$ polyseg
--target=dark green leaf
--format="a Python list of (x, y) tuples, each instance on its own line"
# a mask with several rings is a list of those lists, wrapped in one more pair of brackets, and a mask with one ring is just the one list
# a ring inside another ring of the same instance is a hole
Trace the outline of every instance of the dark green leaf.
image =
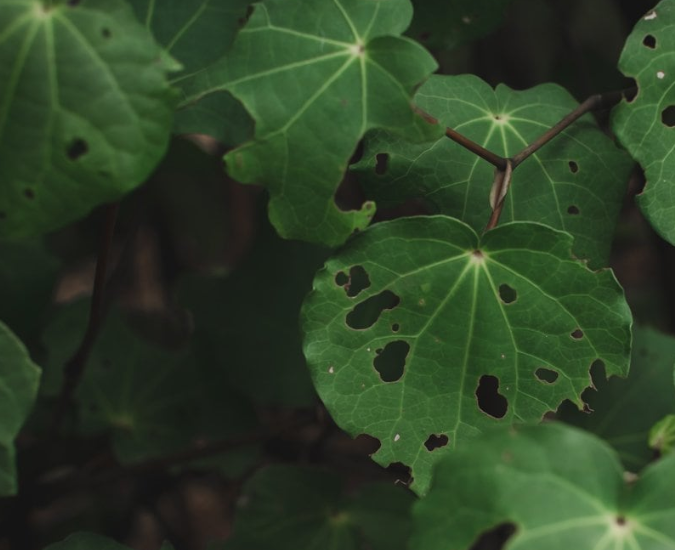
[[(617, 216), (623, 199), (632, 163), (598, 128), (589, 116), (578, 121), (516, 169), (501, 220), (535, 221), (567, 231), (575, 237), (573, 253), (580, 258), (590, 259), (590, 266), (606, 266)], [(431, 205), (434, 211), (459, 218), (479, 231), (485, 227), (491, 211), (488, 199), (495, 169), (490, 164), (445, 137), (434, 143), (412, 145), (400, 137), (381, 131), (368, 135), (363, 159), (355, 168), (365, 185), (367, 195), (381, 206), (391, 206), (409, 198), (421, 198)], [(515, 91), (501, 84), (495, 90), (473, 75), (457, 76), (435, 76), (423, 85), (415, 97), (416, 104), (440, 120), (443, 126), (448, 126), (503, 157), (513, 157), (578, 105), (563, 88), (553, 84), (545, 84), (526, 91)]]
[(17, 485), (14, 458), (14, 441), (33, 405), (37, 392), (40, 375), (40, 369), (32, 362), (26, 349), (22, 342), (0, 321), (0, 420), (0, 487), (0, 496), (17, 494)]
[[(631, 316), (622, 291), (610, 271), (593, 272), (570, 257), (571, 236), (539, 224), (516, 222), (499, 227), (480, 238), (468, 225), (444, 216), (406, 218), (377, 225), (350, 241), (316, 276), (313, 290), (302, 307), (306, 354), (317, 390), (337, 423), (352, 435), (366, 433), (379, 439), (382, 445), (373, 458), (384, 466), (396, 461), (411, 467), (417, 492), (427, 492), (432, 465), (444, 454), (492, 425), (523, 421), (534, 422), (568, 398), (581, 406), (581, 392), (590, 385), (589, 369), (594, 360), (603, 360), (608, 374), (626, 375), (628, 368)], [(365, 281), (356, 290), (350, 277), (361, 269)], [(435, 449), (439, 437), (449, 444)]]
[(71, 535), (63, 541), (48, 546), (44, 550), (129, 550), (129, 548), (118, 543), (106, 537), (91, 533), (86, 533), (82, 532)]
[(661, 455), (675, 452), (675, 414), (672, 414), (665, 417), (655, 424), (649, 433), (649, 446)]
[(644, 169), (647, 182), (644, 191), (637, 198), (639, 206), (656, 231), (670, 242), (675, 244), (675, 199), (673, 192), (672, 175), (675, 171), (675, 58), (675, 0), (663, 0), (637, 23), (626, 43), (619, 62), (619, 69), (627, 76), (635, 79), (638, 87), (637, 96), (631, 102), (624, 101), (613, 109), (612, 126), (619, 140)]
[(672, 503), (675, 490), (675, 456), (647, 468), (636, 482), (625, 482), (621, 466), (615, 454), (607, 444), (584, 432), (559, 424), (540, 426), (522, 426), (515, 429), (495, 431), (468, 443), (444, 459), (435, 471), (434, 485), (428, 496), (417, 504), (414, 510), (414, 532), (411, 546), (412, 550), (468, 550), (480, 534), (499, 525), (510, 524), (516, 530), (504, 548), (523, 550), (613, 549), (618, 550), (675, 550), (675, 510)]
[(365, 228), (374, 213), (373, 204), (367, 203), (358, 211), (341, 211), (334, 202), (334, 195), (360, 138), (370, 128), (406, 129), (421, 138), (436, 133), (437, 129), (421, 123), (409, 106), (413, 89), (435, 69), (436, 63), (425, 50), (411, 40), (399, 36), (409, 24), (412, 13), (410, 0), (341, 0), (317, 2), (313, 0), (269, 0), (257, 5), (245, 28), (240, 31), (230, 52), (219, 62), (194, 77), (180, 82), (186, 95), (184, 106), (215, 92), (229, 91), (240, 100), (256, 122), (255, 140), (230, 153), (226, 158), (229, 174), (240, 182), (264, 184), (270, 191), (269, 216), (281, 236), (334, 245), (342, 243), (354, 230)]
[(11, 236), (44, 232), (83, 216), (95, 205), (117, 199), (144, 181), (165, 152), (171, 126), (175, 96), (165, 79), (170, 66), (151, 36), (136, 21), (129, 7), (122, 0), (85, 0), (48, 7), (32, 0), (13, 0), (0, 3), (0, 180), (0, 235)]

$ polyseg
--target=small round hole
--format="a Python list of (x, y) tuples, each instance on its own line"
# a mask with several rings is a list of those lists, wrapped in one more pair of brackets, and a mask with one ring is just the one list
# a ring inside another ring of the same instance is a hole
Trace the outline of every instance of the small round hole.
[(579, 167), (577, 163), (574, 161), (569, 161), (568, 165), (570, 170), (572, 173), (576, 173), (579, 171)]
[(670, 127), (670, 128), (675, 127), (675, 105), (670, 105), (663, 110), (661, 114), (661, 118), (662, 122), (665, 126)]
[(570, 205), (567, 209), (567, 213), (571, 215), (578, 215), (581, 213), (580, 212), (579, 208), (575, 205)]
[(345, 274), (342, 270), (335, 275), (335, 279), (334, 279), (337, 286), (343, 287), (344, 286), (349, 282), (349, 278), (346, 273)]
[(88, 145), (86, 141), (80, 138), (74, 138), (68, 146), (66, 151), (68, 158), (74, 161), (80, 158), (88, 152)]
[(514, 302), (517, 298), (517, 293), (515, 289), (506, 284), (502, 284), (499, 288), (499, 295), (501, 300), (506, 304), (510, 304)]
[(642, 42), (644, 46), (651, 49), (655, 49), (657, 44), (656, 39), (653, 35), (646, 35)]
[(400, 325), (397, 323), (393, 323), (391, 327), (392, 332), (398, 332), (400, 329)]
[(581, 340), (584, 336), (584, 334), (582, 330), (578, 328), (572, 332), (570, 336), (574, 339), (577, 340)]
[(34, 191), (30, 188), (26, 188), (24, 191), (24, 195), (26, 198), (31, 200), (35, 198), (35, 196)]
[(107, 28), (103, 28), (101, 32), (102, 36), (105, 38), (110, 38), (112, 35), (111, 30)]
[(538, 368), (535, 372), (536, 378), (541, 382), (547, 384), (553, 384), (557, 381), (559, 377), (559, 373), (553, 370), (545, 368)]

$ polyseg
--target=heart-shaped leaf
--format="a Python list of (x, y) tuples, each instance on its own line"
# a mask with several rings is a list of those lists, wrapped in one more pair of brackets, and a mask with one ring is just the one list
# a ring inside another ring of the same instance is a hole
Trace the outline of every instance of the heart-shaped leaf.
[(83, 0), (79, 2), (61, 2), (52, 7), (33, 0), (0, 1), (0, 189), (0, 235), (11, 236), (44, 232), (83, 216), (95, 205), (117, 199), (144, 181), (165, 152), (171, 129), (175, 96), (167, 81), (168, 61), (147, 31), (139, 25), (127, 4), (121, 0)]
[(382, 446), (373, 458), (384, 466), (396, 461), (411, 467), (417, 492), (427, 491), (433, 464), (450, 449), (491, 426), (522, 421), (537, 421), (567, 398), (582, 406), (581, 393), (590, 383), (589, 368), (594, 361), (602, 360), (608, 374), (626, 375), (628, 368), (631, 316), (622, 291), (610, 271), (593, 272), (570, 257), (571, 236), (542, 225), (517, 221), (497, 228), (480, 238), (467, 224), (442, 216), (405, 218), (376, 225), (353, 239), (320, 270), (303, 308), (305, 351), (317, 390), (337, 423), (352, 435), (366, 433), (379, 439)]
[(399, 36), (409, 24), (412, 14), (410, 0), (270, 0), (257, 4), (245, 28), (240, 31), (230, 52), (218, 63), (180, 83), (186, 96), (182, 105), (187, 105), (215, 92), (229, 91), (242, 102), (256, 122), (255, 140), (228, 154), (226, 160), (230, 175), (241, 182), (264, 184), (270, 192), (269, 216), (281, 236), (335, 245), (342, 243), (354, 230), (365, 228), (375, 211), (370, 202), (357, 211), (340, 211), (334, 200), (334, 195), (359, 140), (368, 129), (379, 127), (394, 129), (405, 128), (417, 135), (438, 135), (438, 128), (420, 122), (411, 109), (410, 102), (414, 88), (435, 69), (436, 64), (430, 54), (413, 41)]
[[(575, 237), (573, 251), (578, 257), (590, 260), (592, 266), (606, 266), (617, 216), (622, 202), (632, 163), (598, 128), (588, 115), (578, 121), (524, 162), (515, 170), (502, 215), (502, 221), (534, 221), (567, 231)], [(411, 144), (387, 132), (374, 132), (367, 137), (363, 160), (355, 167), (366, 188), (366, 194), (381, 206), (391, 206), (409, 198), (420, 198), (432, 205), (434, 211), (461, 219), (477, 230), (484, 228), (490, 215), (489, 196), (494, 169), (490, 164), (445, 137), (433, 143)], [(415, 98), (416, 104), (448, 126), (503, 157), (513, 157), (578, 105), (564, 88), (548, 83), (525, 91), (515, 91), (502, 84), (493, 90), (489, 85), (473, 75), (433, 77), (421, 87)]]
[(559, 424), (523, 426), (510, 430), (498, 430), (470, 442), (441, 461), (436, 470), (432, 490), (414, 509), (414, 532), (411, 546), (412, 550), (469, 550), (480, 534), (507, 523), (512, 534), (505, 548), (516, 550), (568, 550), (572, 549), (675, 550), (675, 509), (672, 504), (675, 493), (675, 456), (663, 460), (645, 469), (637, 480), (624, 480), (623, 471), (615, 453), (607, 444), (587, 433)]
[(673, 192), (673, 175), (675, 168), (675, 73), (675, 0), (663, 0), (638, 22), (627, 40), (619, 62), (619, 69), (627, 76), (635, 79), (638, 87), (637, 96), (629, 102), (625, 101), (615, 107), (612, 114), (612, 127), (619, 140), (644, 169), (647, 182), (643, 192), (637, 198), (639, 206), (656, 231), (671, 243), (675, 244), (675, 196)]
[(40, 370), (31, 360), (26, 348), (4, 324), (0, 321), (0, 420), (0, 487), (0, 496), (16, 495), (17, 485), (14, 458), (14, 440), (23, 424), (33, 405), (37, 393)]

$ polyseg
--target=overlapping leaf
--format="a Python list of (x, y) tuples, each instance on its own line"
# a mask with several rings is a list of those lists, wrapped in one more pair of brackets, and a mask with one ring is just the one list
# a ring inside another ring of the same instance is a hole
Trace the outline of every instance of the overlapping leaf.
[(589, 368), (594, 361), (603, 360), (608, 374), (626, 375), (628, 368), (631, 316), (618, 283), (609, 271), (593, 272), (570, 258), (571, 236), (538, 224), (518, 222), (499, 227), (480, 238), (468, 225), (444, 216), (406, 218), (376, 225), (355, 238), (320, 271), (303, 308), (305, 351), (317, 390), (337, 423), (352, 435), (366, 433), (379, 439), (382, 446), (373, 458), (383, 465), (398, 461), (412, 468), (416, 491), (424, 493), (429, 485), (431, 466), (446, 452), (492, 425), (539, 420), (548, 410), (555, 410), (564, 398), (581, 405), (581, 393), (590, 383)]
[(675, 244), (675, 186), (674, 182), (675, 162), (675, 0), (663, 0), (638, 22), (626, 43), (619, 62), (619, 69), (627, 76), (635, 79), (638, 89), (637, 96), (630, 102), (624, 101), (613, 109), (612, 126), (619, 140), (644, 169), (647, 182), (644, 191), (638, 197), (638, 204), (656, 231), (669, 241)]
[(269, 0), (257, 5), (245, 28), (240, 31), (230, 52), (219, 62), (191, 78), (178, 82), (186, 95), (183, 106), (216, 92), (229, 91), (242, 102), (256, 122), (255, 140), (226, 156), (229, 174), (240, 182), (264, 184), (270, 191), (269, 216), (282, 236), (335, 245), (342, 243), (354, 230), (366, 227), (373, 213), (373, 204), (365, 204), (360, 211), (341, 211), (332, 199), (360, 138), (370, 127), (407, 128), (416, 135), (433, 133), (418, 121), (409, 106), (413, 89), (436, 68), (434, 60), (423, 48), (410, 40), (399, 36), (409, 24), (412, 14), (410, 0)]
[(0, 235), (33, 234), (49, 230), (84, 215), (95, 205), (118, 198), (141, 183), (164, 154), (169, 137), (175, 97), (166, 80), (168, 66), (151, 36), (136, 21), (129, 7), (122, 0), (87, 0), (63, 3), (50, 7), (32, 0), (15, 0), (0, 3), (0, 185)]
[(664, 454), (673, 453), (675, 450), (675, 414), (669, 414), (653, 426), (649, 434), (649, 445), (655, 451), (660, 454)]
[(261, 471), (246, 484), (234, 525), (234, 535), (222, 549), (266, 550), (273, 548), (280, 550), (359, 550), (365, 548), (376, 550), (405, 550), (410, 534), (410, 509), (414, 500), (412, 494), (399, 487), (384, 483), (369, 484), (361, 488), (354, 496), (346, 493), (343, 480), (334, 474), (326, 471), (288, 466), (274, 466)]
[(615, 454), (607, 444), (589, 434), (558, 424), (541, 426), (523, 426), (513, 430), (499, 430), (469, 443), (443, 460), (435, 471), (434, 485), (428, 496), (417, 504), (414, 510), (414, 532), (411, 546), (412, 550), (468, 550), (480, 534), (499, 525), (510, 524), (516, 530), (505, 547), (514, 550), (569, 550), (573, 548), (627, 550), (675, 550), (675, 510), (672, 503), (675, 490), (675, 456), (663, 460), (645, 469), (636, 482), (624, 481), (622, 468)]
[(0, 496), (14, 495), (17, 490), (16, 476), (14, 460), (14, 440), (29, 413), (34, 401), (37, 391), (40, 374), (39, 368), (32, 362), (25, 347), (7, 327), (0, 321), (0, 480)]
[(675, 414), (675, 387), (672, 380), (675, 361), (675, 339), (651, 329), (637, 327), (634, 331), (634, 343), (629, 377), (625, 379), (613, 378), (604, 381), (600, 372), (594, 373), (594, 383), (596, 391), (590, 389), (582, 395), (592, 412), (582, 412), (566, 402), (559, 412), (561, 419), (590, 431), (603, 438), (615, 448), (626, 467), (632, 471), (638, 471), (654, 457), (648, 443), (650, 428), (665, 415)]
[[(578, 257), (590, 260), (592, 266), (606, 265), (615, 225), (632, 162), (597, 127), (590, 117), (585, 117), (573, 125), (516, 169), (501, 220), (535, 221), (570, 232), (575, 238), (573, 250)], [(434, 143), (414, 145), (385, 132), (374, 132), (367, 139), (363, 160), (355, 167), (366, 188), (366, 193), (381, 206), (396, 204), (408, 198), (423, 198), (436, 212), (460, 218), (478, 231), (486, 225), (490, 211), (488, 200), (494, 169), (490, 164), (445, 137)], [(471, 75), (456, 76), (435, 76), (423, 85), (415, 97), (416, 104), (440, 120), (442, 125), (451, 127), (490, 150), (505, 157), (514, 156), (577, 106), (573, 98), (556, 84), (545, 84), (526, 91), (514, 91), (501, 84), (494, 90), (486, 83)]]

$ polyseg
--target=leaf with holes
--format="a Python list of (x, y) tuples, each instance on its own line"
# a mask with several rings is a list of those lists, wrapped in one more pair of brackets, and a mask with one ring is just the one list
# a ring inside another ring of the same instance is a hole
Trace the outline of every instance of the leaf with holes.
[(357, 491), (347, 490), (343, 479), (333, 473), (321, 470), (291, 466), (272, 466), (258, 472), (244, 487), (240, 507), (235, 518), (233, 537), (224, 545), (223, 549), (268, 550), (272, 548), (279, 550), (360, 550), (366, 548), (374, 550), (406, 550), (411, 528), (410, 511), (415, 497), (403, 488), (386, 483), (373, 483), (365, 485)]
[(627, 76), (635, 79), (638, 87), (637, 96), (630, 102), (625, 101), (615, 107), (612, 113), (612, 127), (619, 140), (644, 169), (647, 182), (643, 192), (637, 198), (638, 204), (656, 231), (671, 243), (675, 244), (675, 195), (673, 183), (675, 166), (675, 0), (663, 0), (639, 21), (627, 40), (619, 62), (619, 69)]
[[(399, 461), (411, 468), (416, 490), (423, 494), (428, 488), (432, 465), (453, 447), (494, 425), (540, 420), (547, 411), (555, 410), (564, 398), (582, 405), (581, 393), (590, 383), (589, 368), (594, 361), (603, 360), (608, 374), (626, 375), (628, 368), (631, 316), (622, 291), (610, 271), (593, 272), (570, 257), (571, 236), (539, 224), (516, 222), (498, 227), (480, 238), (470, 227), (450, 217), (413, 217), (379, 224), (354, 238), (320, 270), (303, 308), (304, 348), (317, 390), (337, 423), (352, 435), (366, 433), (382, 441), (374, 460), (384, 465)], [(356, 289), (352, 279), (361, 270)]]
[(257, 4), (245, 28), (240, 31), (232, 49), (220, 62), (180, 83), (186, 95), (183, 107), (215, 92), (229, 91), (241, 101), (256, 121), (255, 140), (226, 155), (229, 174), (240, 182), (264, 184), (270, 191), (269, 216), (281, 236), (335, 245), (342, 243), (354, 230), (365, 228), (374, 213), (374, 205), (368, 202), (359, 211), (341, 211), (334, 201), (334, 195), (361, 137), (369, 128), (405, 129), (421, 139), (438, 135), (439, 128), (422, 122), (411, 110), (410, 101), (414, 88), (435, 69), (436, 64), (430, 54), (413, 41), (399, 36), (409, 24), (412, 14), (410, 0), (270, 0)]
[(14, 460), (14, 441), (33, 405), (37, 392), (40, 375), (40, 370), (31, 360), (27, 350), (21, 342), (7, 327), (4, 323), (0, 322), (0, 417), (3, 421), (0, 425), (0, 496), (14, 495), (17, 491), (17, 484)]
[[(139, 19), (154, 35), (167, 52), (181, 63), (183, 70), (172, 75), (172, 82), (179, 86), (181, 81), (205, 69), (225, 54), (230, 48), (238, 30), (245, 24), (249, 0), (165, 0), (158, 2), (151, 0), (130, 0)], [(198, 103), (177, 111), (173, 129), (175, 133), (198, 133), (210, 135), (227, 146), (236, 146), (253, 137), (253, 122), (241, 104), (226, 91), (208, 97)]]
[[(515, 170), (502, 215), (502, 221), (534, 221), (567, 231), (575, 237), (573, 251), (578, 257), (590, 260), (590, 265), (596, 267), (606, 265), (616, 222), (632, 163), (597, 127), (589, 115), (581, 119), (523, 163)], [(478, 231), (485, 227), (491, 211), (488, 199), (493, 180), (494, 167), (445, 137), (434, 143), (414, 145), (386, 132), (374, 132), (367, 137), (363, 160), (355, 167), (369, 197), (376, 200), (379, 206), (391, 206), (410, 198), (420, 198), (430, 204), (434, 211), (461, 219)], [(501, 84), (494, 91), (489, 85), (473, 75), (458, 76), (435, 76), (421, 87), (415, 98), (416, 104), (439, 119), (444, 126), (449, 126), (501, 156), (514, 156), (578, 105), (562, 87), (548, 83), (525, 91), (515, 91)]]
[(509, 430), (498, 430), (472, 441), (444, 459), (436, 469), (433, 487), (426, 498), (418, 502), (413, 512), (414, 532), (411, 546), (412, 550), (469, 550), (476, 539), (499, 526), (502, 534), (511, 535), (505, 548), (521, 550), (613, 549), (618, 550), (675, 550), (675, 510), (672, 503), (675, 490), (675, 456), (660, 461), (644, 470), (638, 479), (624, 479), (622, 468), (614, 452), (607, 444), (587, 433), (558, 423), (539, 426), (522, 426)]
[(615, 448), (625, 466), (631, 471), (638, 471), (653, 459), (653, 451), (648, 444), (649, 432), (653, 425), (667, 414), (675, 413), (675, 387), (673, 383), (673, 366), (675, 362), (675, 339), (649, 328), (635, 327), (633, 333), (634, 338), (630, 372), (627, 379), (612, 378), (606, 381), (601, 372), (593, 370), (594, 386), (582, 395), (591, 412), (581, 412), (570, 403), (564, 403), (559, 412), (559, 417), (565, 421), (592, 432), (603, 438)]
[(61, 3), (51, 8), (33, 0), (15, 0), (0, 3), (0, 189), (0, 237), (44, 232), (83, 216), (95, 205), (117, 199), (144, 181), (166, 151), (176, 96), (167, 83), (168, 61), (150, 35), (137, 22), (129, 7), (120, 0), (89, 0)]
[(411, 25), (406, 34), (419, 41), (430, 48), (452, 49), (460, 45), (488, 34), (502, 23), (505, 9), (512, 0), (413, 0), (414, 16)]

